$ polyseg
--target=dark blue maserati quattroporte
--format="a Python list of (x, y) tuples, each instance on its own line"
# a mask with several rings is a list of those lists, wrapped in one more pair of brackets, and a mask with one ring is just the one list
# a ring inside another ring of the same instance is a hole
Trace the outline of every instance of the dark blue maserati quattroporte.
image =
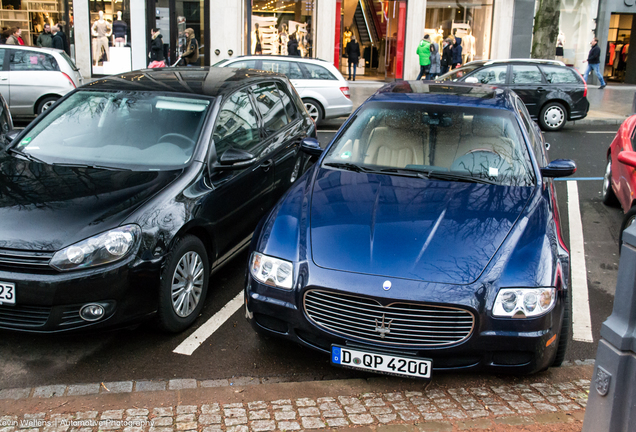
[[(429, 379), (433, 370), (486, 369), (499, 372), (531, 373), (561, 364), (564, 358), (570, 325), (569, 300), (569, 254), (562, 240), (553, 178), (572, 174), (577, 168), (572, 160), (547, 161), (547, 146), (519, 97), (511, 91), (482, 86), (401, 82), (384, 87), (362, 105), (344, 125), (315, 165), (300, 178), (261, 222), (252, 241), (246, 290), (246, 315), (257, 332), (280, 336), (330, 354), (333, 365)], [(322, 153), (314, 139), (305, 139), (302, 145), (306, 152)]]

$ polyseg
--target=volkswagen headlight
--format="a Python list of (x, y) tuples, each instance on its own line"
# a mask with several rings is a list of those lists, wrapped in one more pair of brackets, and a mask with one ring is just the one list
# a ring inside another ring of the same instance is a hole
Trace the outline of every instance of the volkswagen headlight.
[(126, 225), (97, 235), (69, 246), (55, 253), (50, 262), (51, 266), (61, 271), (64, 271), (88, 268), (118, 261), (128, 255), (138, 244), (141, 237), (141, 230), (139, 226), (135, 225)]
[(250, 263), (250, 272), (255, 279), (267, 285), (291, 290), (293, 285), (293, 266), (291, 262), (275, 258), (256, 252), (252, 256)]
[(512, 288), (500, 289), (493, 308), (493, 315), (497, 317), (505, 317), (522, 318), (539, 316), (549, 311), (553, 308), (556, 301), (556, 288), (551, 287), (545, 288)]

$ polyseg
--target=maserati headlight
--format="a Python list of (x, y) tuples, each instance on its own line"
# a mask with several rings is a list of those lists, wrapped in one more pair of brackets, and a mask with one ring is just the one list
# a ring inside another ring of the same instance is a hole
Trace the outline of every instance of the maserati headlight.
[(264, 284), (286, 289), (291, 290), (293, 285), (293, 266), (291, 262), (285, 261), (256, 252), (251, 256), (250, 271), (253, 277)]
[(61, 271), (80, 269), (93, 267), (117, 261), (128, 255), (138, 244), (141, 237), (141, 230), (139, 226), (135, 225), (126, 225), (100, 234), (74, 244), (56, 252), (50, 262), (51, 266)]
[(493, 308), (493, 315), (497, 317), (509, 317), (518, 318), (535, 317), (543, 314), (549, 311), (553, 308), (556, 301), (556, 288), (551, 287), (545, 288), (510, 288), (500, 289)]

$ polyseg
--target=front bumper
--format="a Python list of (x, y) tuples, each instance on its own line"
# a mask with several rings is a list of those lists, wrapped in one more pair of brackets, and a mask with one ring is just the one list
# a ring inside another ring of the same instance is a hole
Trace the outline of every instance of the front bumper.
[[(330, 353), (331, 345), (335, 344), (396, 354), (409, 355), (433, 360), (433, 369), (437, 371), (450, 370), (486, 370), (492, 372), (528, 374), (543, 370), (550, 366), (556, 354), (558, 343), (558, 334), (563, 316), (563, 298), (559, 298), (554, 309), (547, 314), (533, 319), (494, 319), (486, 312), (473, 311), (475, 316), (475, 325), (471, 334), (467, 339), (457, 344), (441, 347), (402, 347), (370, 342), (342, 335), (318, 326), (309, 319), (304, 309), (302, 301), (305, 291), (314, 287), (303, 288), (300, 292), (287, 292), (260, 284), (249, 276), (245, 292), (246, 315), (253, 328), (258, 332), (284, 338), (325, 353)], [(446, 303), (447, 306), (460, 306)], [(460, 305), (468, 309), (467, 305)]]
[[(60, 273), (51, 271), (36, 273), (7, 271), (0, 270), (0, 281), (15, 283), (16, 299), (15, 305), (0, 305), (0, 328), (27, 332), (44, 333), (60, 332), (83, 329), (95, 329), (115, 326), (137, 321), (156, 311), (161, 267), (161, 260), (153, 261), (144, 261), (132, 256), (124, 261), (91, 269)], [(96, 321), (87, 321), (81, 318), (79, 312), (83, 305), (94, 303), (102, 305), (105, 311), (104, 317)]]

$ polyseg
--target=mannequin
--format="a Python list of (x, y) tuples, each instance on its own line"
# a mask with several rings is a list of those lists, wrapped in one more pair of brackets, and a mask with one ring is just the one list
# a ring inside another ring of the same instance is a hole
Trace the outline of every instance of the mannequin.
[(113, 38), (114, 46), (119, 47), (125, 46), (127, 42), (127, 36), (128, 26), (126, 22), (122, 20), (122, 12), (118, 10), (117, 14), (117, 18), (114, 22), (112, 26), (113, 30)]
[(472, 30), (469, 30), (468, 34), (463, 38), (464, 58), (464, 63), (473, 61), (475, 54), (475, 38), (472, 34)]
[(282, 24), (282, 29), (280, 33), (279, 32), (280, 50), (280, 55), (288, 55), (288, 51), (287, 44), (289, 40), (288, 32), (286, 24)]
[(564, 56), (564, 52), (565, 36), (562, 32), (559, 32), (559, 34), (557, 38), (556, 49), (556, 56), (558, 57), (562, 57)]
[(112, 33), (112, 26), (105, 20), (103, 11), (98, 12), (99, 18), (92, 24), (91, 31), (93, 38), (93, 64), (96, 65), (100, 61), (102, 54), (102, 49), (106, 52), (106, 61), (110, 61), (108, 39)]
[(351, 41), (352, 32), (349, 27), (348, 29), (344, 31), (343, 36), (343, 49), (346, 48), (347, 44)]

